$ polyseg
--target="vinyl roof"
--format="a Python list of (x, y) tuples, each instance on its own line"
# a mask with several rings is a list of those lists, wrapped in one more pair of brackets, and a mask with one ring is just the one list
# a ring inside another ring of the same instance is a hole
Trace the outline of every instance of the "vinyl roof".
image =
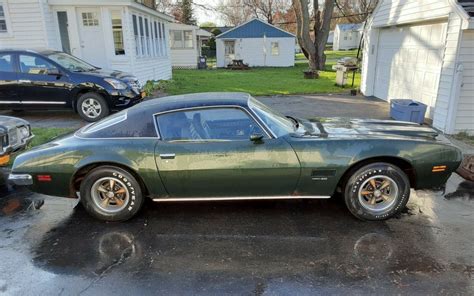
[(274, 38), (290, 38), (295, 36), (290, 33), (276, 27), (261, 20), (257, 19), (252, 20), (225, 32), (217, 36), (217, 38), (261, 38), (265, 37)]

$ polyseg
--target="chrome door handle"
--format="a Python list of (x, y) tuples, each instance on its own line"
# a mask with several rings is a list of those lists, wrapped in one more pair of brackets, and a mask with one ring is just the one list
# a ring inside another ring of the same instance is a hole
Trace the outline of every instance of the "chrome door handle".
[(171, 154), (160, 154), (160, 158), (163, 159), (173, 159), (175, 158), (175, 154), (173, 153), (169, 153)]

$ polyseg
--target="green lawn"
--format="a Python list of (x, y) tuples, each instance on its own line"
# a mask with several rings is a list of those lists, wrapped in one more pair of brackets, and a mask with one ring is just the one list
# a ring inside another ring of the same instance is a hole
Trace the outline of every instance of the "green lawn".
[[(308, 68), (303, 55), (296, 55), (297, 62), (294, 67), (286, 68), (253, 68), (247, 71), (235, 71), (223, 69), (197, 70), (173, 70), (173, 80), (166, 84), (165, 91), (170, 94), (179, 94), (199, 92), (225, 91), (230, 92), (247, 92), (253, 95), (301, 94), (318, 93), (329, 93), (346, 92), (348, 91), (335, 85), (335, 79), (336, 73), (330, 69), (337, 59), (346, 56), (355, 56), (357, 51), (328, 51), (326, 70), (320, 73), (320, 78), (315, 80), (303, 79), (303, 71)], [(360, 75), (356, 74), (355, 87), (358, 88), (360, 83)]]
[(57, 137), (74, 131), (74, 129), (68, 128), (32, 128), (32, 131), (35, 136), (30, 144), (30, 148), (46, 143)]

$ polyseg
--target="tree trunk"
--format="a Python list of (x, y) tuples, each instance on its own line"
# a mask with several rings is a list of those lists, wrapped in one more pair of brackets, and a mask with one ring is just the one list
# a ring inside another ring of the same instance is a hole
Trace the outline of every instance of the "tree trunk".
[[(324, 51), (329, 33), (332, 16), (334, 9), (334, 0), (324, 0), (323, 10), (320, 10), (318, 0), (313, 0), (312, 6), (313, 10), (312, 18), (310, 17), (308, 0), (293, 0), (292, 4), (295, 12), (297, 23), (297, 39), (301, 47), (303, 52), (308, 59), (309, 68), (312, 70), (324, 70), (325, 66), (326, 58)], [(313, 27), (314, 37), (312, 38), (310, 31), (311, 21), (313, 18)]]

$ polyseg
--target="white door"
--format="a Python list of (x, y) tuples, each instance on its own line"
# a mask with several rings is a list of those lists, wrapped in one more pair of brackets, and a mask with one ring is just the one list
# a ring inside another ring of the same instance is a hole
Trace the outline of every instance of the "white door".
[(225, 51), (225, 66), (233, 62), (231, 61), (235, 59), (235, 41), (224, 41)]
[(82, 59), (95, 66), (107, 68), (106, 51), (102, 26), (103, 26), (101, 17), (100, 10), (95, 8), (80, 8), (82, 9), (77, 9), (80, 34), (80, 43), (82, 55)]
[(377, 55), (374, 93), (376, 97), (386, 100), (397, 99), (412, 99), (420, 101), (428, 105), (427, 116), (432, 119), (436, 100), (445, 44), (447, 23), (435, 23), (437, 24), (415, 25), (382, 29), (380, 30), (378, 51)]

